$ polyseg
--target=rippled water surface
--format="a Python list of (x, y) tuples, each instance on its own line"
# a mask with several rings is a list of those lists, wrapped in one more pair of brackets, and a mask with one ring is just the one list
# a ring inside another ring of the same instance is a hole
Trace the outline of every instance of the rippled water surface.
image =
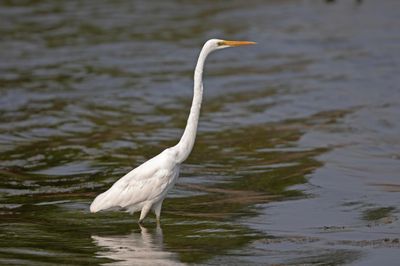
[[(328, 265), (395, 265), (399, 262), (400, 150), (400, 22), (399, 18), (400, 2), (395, 0), (367, 1), (167, 1), (8, 1), (0, 3), (0, 264), (35, 265), (57, 264), (92, 265), (175, 265), (183, 264)], [(143, 229), (136, 224), (138, 217), (121, 212), (89, 213), (88, 207), (92, 199), (132, 168), (177, 142), (186, 122), (192, 95), (192, 73), (197, 56), (204, 41), (212, 37), (258, 41), (258, 46), (225, 50), (211, 55), (205, 67), (205, 96), (197, 140), (192, 155), (182, 167), (181, 178), (164, 203), (161, 228), (156, 226), (154, 217), (150, 215)]]

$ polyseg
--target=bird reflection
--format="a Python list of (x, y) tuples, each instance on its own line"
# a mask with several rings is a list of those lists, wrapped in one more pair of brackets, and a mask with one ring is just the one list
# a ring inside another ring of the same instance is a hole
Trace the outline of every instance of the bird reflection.
[(161, 227), (157, 226), (156, 232), (149, 232), (148, 229), (140, 225), (141, 232), (132, 232), (131, 234), (123, 236), (109, 236), (105, 237), (95, 236), (91, 236), (95, 244), (102, 249), (96, 253), (97, 257), (113, 259), (115, 262), (108, 263), (104, 265), (184, 265), (178, 262), (177, 254), (163, 250), (163, 233)]

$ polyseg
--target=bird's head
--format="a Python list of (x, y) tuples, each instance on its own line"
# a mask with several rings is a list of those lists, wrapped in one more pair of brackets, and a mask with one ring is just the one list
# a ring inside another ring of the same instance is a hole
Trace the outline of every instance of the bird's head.
[(207, 41), (205, 45), (206, 46), (208, 46), (210, 50), (215, 50), (232, 47), (236, 47), (240, 46), (251, 45), (256, 44), (256, 42), (248, 41), (233, 41), (218, 39), (212, 39), (208, 41)]

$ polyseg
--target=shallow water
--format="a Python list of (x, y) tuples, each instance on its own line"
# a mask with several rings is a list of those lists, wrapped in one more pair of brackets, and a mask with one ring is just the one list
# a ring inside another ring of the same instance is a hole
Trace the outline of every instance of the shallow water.
[[(398, 19), (399, 2), (394, 0), (376, 1), (270, 1), (208, 1), (171, 1), (159, 3), (144, 1), (2, 1), (0, 8), (0, 161), (0, 264), (151, 265), (207, 264), (372, 265), (396, 265), (399, 259), (400, 149), (400, 96), (398, 71), (400, 67), (400, 23)], [(182, 167), (181, 178), (164, 203), (161, 228), (157, 228), (153, 215), (149, 217), (143, 229), (136, 224), (138, 217), (119, 212), (89, 213), (88, 206), (95, 196), (106, 189), (122, 175), (178, 140), (185, 124), (192, 96), (192, 71), (199, 50), (205, 39), (214, 38), (257, 40), (258, 46), (225, 50), (214, 54), (208, 60), (205, 76), (205, 95), (197, 140), (192, 155)]]

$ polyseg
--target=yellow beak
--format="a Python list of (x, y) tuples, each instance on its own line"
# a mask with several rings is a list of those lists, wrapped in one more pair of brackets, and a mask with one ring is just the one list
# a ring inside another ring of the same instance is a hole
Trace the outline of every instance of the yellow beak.
[(256, 42), (248, 41), (231, 41), (225, 40), (221, 42), (218, 44), (223, 45), (232, 46), (232, 47), (248, 45), (252, 45), (256, 44)]

